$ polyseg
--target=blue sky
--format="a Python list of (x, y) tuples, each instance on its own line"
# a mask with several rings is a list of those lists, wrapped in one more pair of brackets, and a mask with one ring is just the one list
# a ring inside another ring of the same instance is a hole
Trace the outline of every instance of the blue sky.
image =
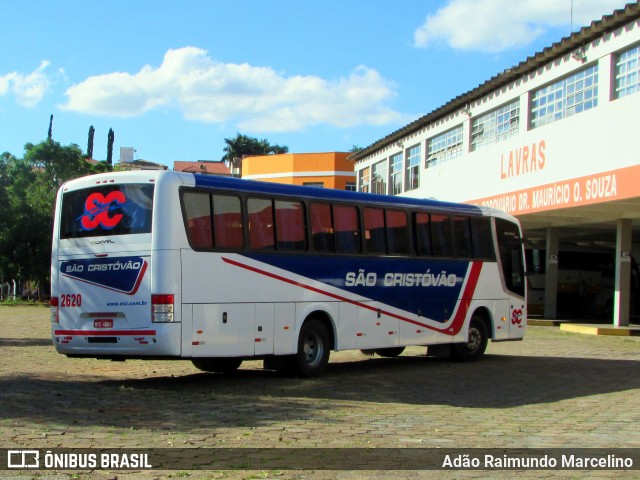
[(0, 149), (22, 157), (25, 143), (46, 139), (50, 114), (54, 114), (53, 139), (64, 145), (75, 143), (86, 151), (88, 127), (95, 126), (94, 159), (105, 159), (108, 129), (115, 131), (114, 158), (119, 159), (119, 147), (135, 147), (137, 157), (171, 166), (175, 160), (220, 160), (226, 139), (240, 133), (288, 146), (290, 152), (348, 151), (355, 145), (364, 147), (478, 85), (591, 22), (625, 5), (624, 0), (366, 0), (307, 0), (112, 0), (105, 2), (78, 0), (0, 0)]

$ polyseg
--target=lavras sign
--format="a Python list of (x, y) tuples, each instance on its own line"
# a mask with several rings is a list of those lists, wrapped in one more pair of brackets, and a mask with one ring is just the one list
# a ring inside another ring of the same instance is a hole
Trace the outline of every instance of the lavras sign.
[(501, 154), (500, 165), (500, 179), (502, 180), (527, 174), (544, 169), (546, 162), (546, 143), (544, 139), (538, 142), (534, 142), (530, 145), (526, 145), (519, 148), (510, 150), (507, 156)]

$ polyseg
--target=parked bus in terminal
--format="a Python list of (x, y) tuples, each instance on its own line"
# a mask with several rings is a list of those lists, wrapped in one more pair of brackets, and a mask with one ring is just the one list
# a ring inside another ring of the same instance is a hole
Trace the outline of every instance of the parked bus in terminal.
[(57, 351), (68, 356), (113, 359), (190, 359), (199, 370), (231, 373), (246, 359), (264, 359), (265, 366), (307, 377), (320, 375), (328, 363), (330, 350), (362, 349), (386, 356), (398, 356), (406, 346), (449, 345), (453, 356), (468, 362), (482, 356), (489, 341), (522, 340), (526, 326), (524, 253), (519, 223), (508, 214), (475, 206), (334, 190), (303, 187), (169, 171), (140, 171), (102, 174), (69, 181), (58, 191), (52, 254), (51, 334)]
[[(562, 246), (555, 260), (558, 264), (557, 285), (557, 313), (560, 317), (573, 318), (604, 318), (611, 320), (613, 312), (615, 285), (615, 248), (567, 244)], [(527, 268), (527, 285), (528, 315), (543, 316), (544, 310), (547, 254), (545, 250), (527, 246), (525, 253)], [(640, 306), (640, 272), (634, 258), (630, 255), (629, 260), (631, 266), (630, 287), (630, 314), (637, 314)]]

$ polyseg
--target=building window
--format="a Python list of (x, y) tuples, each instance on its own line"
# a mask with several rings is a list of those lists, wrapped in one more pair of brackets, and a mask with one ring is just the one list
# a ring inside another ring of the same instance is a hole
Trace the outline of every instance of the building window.
[(324, 182), (303, 182), (303, 186), (313, 187), (320, 188), (324, 188)]
[(552, 84), (533, 92), (532, 98), (531, 121), (531, 127), (536, 128), (597, 106), (597, 92), (598, 74), (597, 65), (594, 65)]
[(519, 129), (519, 98), (509, 104), (473, 119), (472, 123), (471, 140), (471, 152), (488, 145), (505, 140), (517, 134)]
[(620, 98), (638, 92), (640, 85), (640, 46), (636, 46), (616, 56), (615, 99)]
[(357, 191), (357, 187), (355, 182), (347, 182), (345, 188), (346, 191)]
[(463, 151), (463, 128), (460, 126), (450, 130), (428, 140), (427, 147), (426, 168), (462, 155)]
[(390, 157), (390, 181), (391, 195), (398, 195), (402, 193), (402, 153), (399, 153)]
[(421, 149), (419, 144), (406, 150), (406, 172), (405, 187), (406, 191), (414, 190), (419, 187), (419, 173)]
[(360, 191), (365, 193), (369, 193), (370, 189), (370, 167), (366, 167), (359, 171), (359, 179)]
[(387, 194), (388, 190), (387, 189), (387, 161), (385, 160), (372, 165), (371, 190), (372, 193), (383, 194)]

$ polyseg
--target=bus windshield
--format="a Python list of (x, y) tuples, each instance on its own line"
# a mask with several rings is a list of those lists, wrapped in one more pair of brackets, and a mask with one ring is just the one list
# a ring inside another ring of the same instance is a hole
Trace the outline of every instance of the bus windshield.
[(155, 186), (148, 184), (121, 184), (117, 185), (102, 185), (90, 188), (64, 193), (62, 203), (60, 238), (63, 239), (147, 233), (151, 233), (153, 193)]

